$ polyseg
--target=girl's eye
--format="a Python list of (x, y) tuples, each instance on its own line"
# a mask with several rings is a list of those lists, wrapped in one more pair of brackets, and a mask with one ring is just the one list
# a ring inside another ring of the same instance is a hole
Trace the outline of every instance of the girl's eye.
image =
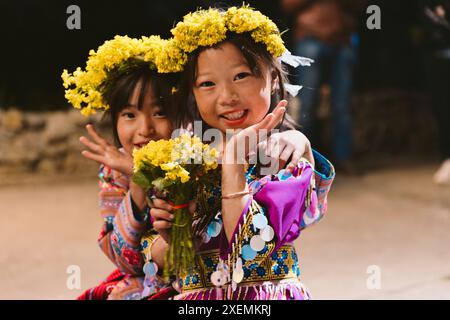
[(212, 81), (205, 81), (201, 83), (200, 82), (199, 87), (211, 87), (215, 85)]
[(161, 110), (156, 110), (155, 112), (154, 110), (153, 116), (159, 118), (163, 118), (167, 116), (166, 112), (165, 112)]
[(131, 119), (135, 118), (135, 114), (131, 112), (123, 112), (121, 115), (121, 116), (126, 118)]
[(235, 76), (235, 80), (240, 80), (245, 78), (251, 75), (250, 73), (246, 72), (242, 72), (240, 73)]

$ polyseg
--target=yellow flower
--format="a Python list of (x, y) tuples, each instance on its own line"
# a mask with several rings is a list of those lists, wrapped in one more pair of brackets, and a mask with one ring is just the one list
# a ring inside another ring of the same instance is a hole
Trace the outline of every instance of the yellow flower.
[(184, 52), (182, 50), (174, 39), (164, 41), (164, 45), (158, 55), (156, 56), (155, 61), (159, 73), (170, 73), (179, 72), (183, 70), (183, 66), (187, 61), (187, 54)]
[[(164, 173), (164, 180), (171, 182), (181, 181), (182, 184), (191, 180), (189, 169), (191, 164), (197, 165), (200, 164), (204, 172), (217, 168), (217, 158), (218, 152), (214, 149), (205, 144), (196, 136), (192, 137), (188, 134), (184, 134), (174, 139), (166, 140), (151, 141), (145, 146), (138, 150), (134, 150), (133, 155), (134, 173), (140, 171), (145, 172), (155, 168), (160, 168)], [(200, 160), (197, 162), (192, 163), (192, 160)]]
[(187, 183), (185, 182), (189, 181), (190, 177), (189, 172), (185, 169), (181, 167), (180, 168), (178, 172), (178, 176), (180, 177), (182, 183)]
[[(269, 52), (276, 57), (281, 56), (286, 49), (276, 24), (260, 12), (246, 5), (241, 7), (231, 7), (226, 12), (222, 12), (216, 9), (200, 10), (186, 15), (171, 31), (173, 36), (174, 48), (166, 51), (168, 56), (162, 58), (158, 65), (159, 72), (177, 72), (182, 70), (187, 60), (183, 53), (188, 54), (200, 47), (206, 47), (215, 45), (225, 40), (228, 31), (238, 33), (249, 33), (255, 42), (264, 44)], [(159, 65), (165, 66), (160, 68)]]
[(148, 63), (150, 68), (156, 68), (156, 61), (161, 59), (160, 57), (163, 53), (166, 40), (162, 40), (159, 36), (142, 37), (141, 39), (131, 38), (127, 36), (116, 36), (111, 40), (106, 41), (95, 51), (90, 49), (85, 71), (79, 67), (71, 74), (67, 70), (63, 70), (61, 77), (63, 81), (63, 85), (66, 90), (65, 97), (75, 108), (80, 109), (82, 114), (89, 115), (96, 112), (96, 110), (107, 110), (109, 107), (104, 100), (104, 86), (111, 71), (118, 70), (121, 65), (128, 63), (131, 59), (142, 60)]
[(177, 24), (171, 31), (174, 39), (182, 50), (188, 53), (192, 52), (200, 46), (211, 46), (225, 40), (227, 30), (225, 26), (225, 22), (223, 16), (219, 10), (215, 9), (210, 9), (208, 10), (201, 10), (185, 15), (182, 21)]

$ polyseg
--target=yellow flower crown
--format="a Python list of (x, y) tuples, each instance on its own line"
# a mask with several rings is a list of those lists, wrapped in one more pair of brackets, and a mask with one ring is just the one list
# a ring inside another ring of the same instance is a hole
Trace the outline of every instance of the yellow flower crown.
[[(313, 60), (306, 58), (292, 56), (285, 47), (277, 26), (266, 16), (245, 4), (241, 8), (233, 7), (224, 12), (212, 8), (187, 14), (171, 31), (173, 38), (166, 40), (156, 36), (144, 37), (137, 39), (126, 36), (116, 36), (99, 47), (97, 51), (91, 50), (84, 71), (79, 67), (71, 74), (65, 69), (61, 75), (65, 89), (65, 98), (84, 115), (94, 114), (98, 110), (107, 110), (109, 107), (104, 99), (105, 92), (112, 77), (131, 70), (144, 64), (160, 73), (173, 73), (182, 72), (187, 61), (187, 55), (200, 47), (212, 46), (225, 40), (229, 31), (240, 34), (248, 32), (255, 42), (264, 44), (270, 54), (276, 57), (281, 57), (282, 61), (295, 67), (299, 65), (309, 65)], [(172, 88), (172, 93), (176, 92), (176, 88)]]
[[(171, 31), (174, 40), (177, 46), (184, 52), (188, 54), (200, 47), (205, 46), (211, 46), (225, 40), (228, 31), (240, 34), (249, 32), (254, 41), (258, 43), (262, 43), (267, 47), (267, 51), (276, 57), (281, 57), (286, 50), (280, 33), (275, 23), (260, 12), (251, 8), (247, 4), (239, 8), (233, 6), (224, 12), (212, 8), (205, 10), (199, 10), (195, 12), (187, 14)], [(181, 70), (186, 62), (180, 60), (181, 65), (176, 67)]]
[(82, 114), (87, 116), (96, 113), (97, 110), (107, 110), (109, 107), (104, 99), (104, 94), (109, 81), (114, 73), (119, 74), (124, 72), (128, 72), (134, 68), (147, 64), (149, 68), (154, 69), (161, 73), (181, 71), (181, 69), (176, 69), (183, 64), (186, 57), (178, 48), (174, 46), (173, 40), (165, 40), (157, 36), (143, 37), (140, 39), (131, 38), (127, 36), (115, 36), (114, 39), (107, 41), (99, 47), (97, 51), (91, 50), (84, 71), (79, 67), (71, 74), (65, 69), (61, 75), (65, 89), (65, 97), (75, 108), (80, 109)]

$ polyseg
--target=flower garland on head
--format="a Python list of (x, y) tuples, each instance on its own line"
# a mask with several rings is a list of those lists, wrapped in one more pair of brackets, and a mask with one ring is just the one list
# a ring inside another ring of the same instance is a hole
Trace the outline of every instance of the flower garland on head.
[[(158, 36), (142, 37), (141, 39), (131, 38), (127, 36), (115, 36), (114, 39), (107, 41), (96, 50), (90, 50), (85, 70), (83, 70), (79, 67), (71, 74), (67, 70), (63, 70), (62, 77), (65, 89), (65, 97), (75, 108), (80, 109), (82, 114), (87, 116), (95, 113), (99, 110), (108, 110), (109, 107), (104, 99), (104, 95), (107, 90), (109, 85), (120, 75), (131, 71), (142, 65), (147, 65), (151, 69), (156, 69), (159, 73), (164, 73), (177, 71), (177, 69), (168, 68), (167, 63), (174, 67), (181, 65), (185, 56), (168, 40), (162, 39)], [(171, 48), (170, 52), (166, 47)], [(166, 58), (170, 55), (170, 59)]]
[(280, 33), (275, 23), (260, 12), (251, 8), (247, 4), (239, 8), (233, 6), (224, 12), (211, 8), (207, 10), (199, 10), (185, 16), (171, 31), (174, 39), (179, 47), (186, 53), (190, 53), (201, 47), (212, 46), (226, 39), (227, 32), (243, 33), (249, 32), (254, 41), (266, 45), (268, 51), (275, 57), (280, 57), (286, 50)]
[[(228, 32), (233, 32), (238, 34), (249, 33), (253, 40), (257, 43), (261, 43), (266, 46), (267, 51), (282, 62), (286, 63), (293, 67), (304, 66), (310, 66), (313, 60), (309, 58), (294, 56), (287, 50), (281, 37), (281, 33), (275, 23), (265, 15), (247, 5), (240, 7), (230, 7), (227, 11), (222, 11), (212, 8), (206, 10), (202, 9), (186, 15), (171, 31), (173, 38), (174, 45), (178, 47), (185, 55), (189, 54), (201, 47), (207, 47), (212, 46), (226, 40)], [(285, 84), (285, 89), (294, 97), (302, 87), (297, 85)], [(178, 65), (172, 65), (172, 70), (183, 70), (185, 64), (187, 60), (181, 59), (177, 60)]]
[[(144, 65), (161, 73), (177, 73), (183, 71), (188, 55), (200, 47), (209, 47), (226, 40), (228, 32), (240, 33), (249, 33), (255, 42), (264, 44), (270, 54), (293, 67), (309, 65), (314, 61), (308, 58), (292, 56), (286, 48), (276, 24), (260, 12), (246, 5), (240, 7), (232, 7), (225, 11), (211, 8), (206, 10), (201, 9), (186, 15), (171, 31), (173, 38), (166, 40), (157, 36), (143, 37), (139, 39), (122, 36), (116, 36), (99, 47), (97, 51), (90, 50), (85, 70), (79, 67), (71, 74), (65, 69), (61, 75), (65, 89), (65, 97), (75, 108), (80, 109), (82, 114), (87, 116), (95, 113), (99, 110), (106, 110), (110, 109), (104, 98), (109, 87), (117, 77)], [(295, 96), (301, 87), (286, 84), (285, 89)], [(172, 93), (176, 92), (177, 88), (173, 88)]]
[(276, 57), (280, 57), (286, 50), (278, 28), (274, 22), (260, 12), (253, 9), (247, 6), (244, 6), (240, 8), (232, 7), (227, 10), (224, 16), (226, 26), (228, 30), (237, 33), (251, 32), (251, 36), (255, 42), (265, 44), (269, 53)]
[(226, 39), (226, 35), (227, 29), (225, 24), (225, 20), (222, 13), (216, 9), (210, 9), (206, 10), (200, 9), (198, 11), (185, 15), (182, 22), (177, 23), (176, 27), (171, 30), (173, 36), (176, 43), (184, 52), (189, 53), (195, 51), (198, 47), (207, 46), (211, 46)]

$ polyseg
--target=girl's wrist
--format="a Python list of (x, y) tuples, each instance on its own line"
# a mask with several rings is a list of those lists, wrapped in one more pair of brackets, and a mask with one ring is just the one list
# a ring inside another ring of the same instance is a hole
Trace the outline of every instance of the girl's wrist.
[(236, 164), (232, 165), (228, 164), (222, 164), (222, 194), (230, 194), (247, 190), (246, 183), (245, 168), (245, 164)]
[(130, 189), (131, 197), (133, 201), (141, 212), (147, 207), (146, 195), (144, 190), (138, 185), (132, 181), (130, 181)]
[(133, 174), (133, 164), (126, 161), (127, 162), (121, 165), (121, 169), (120, 171), (131, 178), (131, 177)]
[(242, 165), (246, 164), (247, 151), (246, 149), (241, 147), (241, 146), (245, 144), (245, 140), (244, 142), (237, 141), (239, 140), (235, 137), (233, 137), (225, 144), (224, 148), (222, 162), (223, 164), (234, 165)]

